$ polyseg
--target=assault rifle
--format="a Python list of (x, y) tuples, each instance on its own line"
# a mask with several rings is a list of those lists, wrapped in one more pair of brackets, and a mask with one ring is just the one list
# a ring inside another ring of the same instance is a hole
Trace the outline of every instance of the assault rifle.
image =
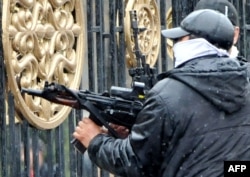
[(138, 23), (137, 14), (135, 10), (131, 10), (133, 11), (130, 11), (130, 17), (131, 27), (133, 31), (132, 36), (134, 40), (134, 51), (137, 62), (137, 66), (128, 70), (129, 72), (129, 74), (132, 78), (132, 83), (137, 82), (141, 82), (145, 84), (145, 89), (147, 90), (151, 89), (156, 82), (157, 81), (156, 76), (156, 69), (152, 67), (150, 67), (150, 65), (146, 63), (146, 56), (141, 53), (139, 46), (138, 37), (140, 33), (146, 30), (146, 28), (140, 28), (138, 25)]
[[(146, 29), (140, 28), (139, 29), (137, 20), (136, 11), (130, 11), (131, 26), (133, 30), (133, 34), (135, 45), (135, 54), (137, 61), (137, 67), (129, 69), (129, 73), (132, 78), (132, 83), (131, 88), (118, 87), (114, 86), (110, 87), (110, 92), (105, 92), (100, 94), (92, 92), (88, 90), (75, 90), (67, 88), (66, 86), (55, 83), (51, 83), (45, 82), (43, 90), (34, 90), (30, 89), (22, 88), (21, 92), (29, 94), (29, 95), (41, 97), (55, 103), (69, 106), (76, 109), (83, 109), (87, 110), (90, 114), (90, 118), (98, 125), (106, 127), (111, 135), (119, 139), (119, 134), (113, 129), (108, 125), (111, 123), (124, 126), (130, 129), (135, 122), (137, 115), (141, 110), (143, 106), (144, 101), (146, 92), (154, 85), (156, 81), (155, 76), (155, 69), (150, 67), (145, 61), (145, 57), (140, 51), (138, 43), (138, 34)], [(78, 140), (74, 139), (70, 142), (81, 152), (84, 153), (86, 149)]]
[[(29, 95), (41, 97), (51, 102), (63, 105), (69, 106), (76, 109), (82, 109), (87, 110), (90, 114), (90, 118), (98, 125), (106, 127), (111, 135), (119, 139), (119, 134), (110, 127), (108, 123), (112, 123), (124, 126), (130, 129), (134, 123), (136, 119), (138, 112), (142, 109), (145, 96), (144, 89), (144, 83), (135, 82), (133, 89), (120, 87), (112, 86), (110, 90), (110, 93), (106, 92), (99, 94), (85, 90), (76, 90), (70, 89), (62, 85), (55, 83), (51, 83), (45, 82), (44, 90), (38, 90), (22, 88), (21, 92), (29, 94)], [(72, 142), (78, 150), (83, 153), (85, 149), (81, 143), (74, 138)]]

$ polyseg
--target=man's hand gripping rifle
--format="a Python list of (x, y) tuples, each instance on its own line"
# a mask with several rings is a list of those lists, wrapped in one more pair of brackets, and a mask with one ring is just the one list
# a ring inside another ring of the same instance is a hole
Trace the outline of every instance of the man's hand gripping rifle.
[[(145, 56), (142, 55), (138, 47), (138, 35), (142, 30), (138, 28), (136, 15), (136, 11), (131, 11), (130, 15), (131, 19), (131, 25), (134, 32), (133, 35), (135, 42), (135, 50), (136, 58), (138, 61), (138, 67), (133, 68), (129, 70), (129, 72), (133, 80), (132, 88), (127, 88), (112, 86), (109, 93), (105, 92), (101, 94), (94, 93), (87, 90), (76, 90), (70, 89), (62, 85), (54, 83), (50, 83), (46, 82), (43, 90), (37, 90), (22, 88), (21, 92), (29, 94), (29, 95), (41, 97), (47, 100), (57, 104), (66, 105), (76, 109), (82, 109), (87, 110), (90, 114), (90, 118), (98, 125), (106, 127), (111, 135), (119, 139), (119, 134), (113, 129), (109, 125), (109, 123), (113, 123), (119, 125), (127, 127), (130, 130), (135, 122), (137, 115), (140, 111), (142, 109), (146, 91), (150, 89), (154, 85), (155, 81), (155, 69), (149, 68), (149, 64), (145, 64)], [(84, 153), (86, 149), (77, 139), (73, 139), (71, 143), (81, 152)]]

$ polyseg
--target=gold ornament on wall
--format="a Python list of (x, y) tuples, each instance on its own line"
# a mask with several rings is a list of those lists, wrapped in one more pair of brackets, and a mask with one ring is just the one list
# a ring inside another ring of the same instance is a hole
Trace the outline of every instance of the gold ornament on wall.
[(3, 34), (4, 58), (7, 75), (7, 80), (9, 88), (14, 95), (16, 111), (18, 117), (25, 118), (30, 123), (38, 128), (45, 129), (50, 129), (56, 127), (63, 122), (71, 110), (71, 108), (49, 102), (44, 99), (27, 95), (21, 95), (20, 88), (27, 88), (40, 90), (43, 88), (45, 81), (54, 82), (65, 85), (70, 88), (75, 89), (79, 88), (83, 67), (83, 58), (86, 51), (85, 40), (86, 35), (83, 16), (83, 8), (82, 1), (74, 0), (3, 0), (3, 14), (2, 18)]
[(125, 30), (126, 48), (126, 62), (128, 68), (134, 67), (138, 64), (134, 53), (134, 49), (135, 43), (132, 37), (133, 32), (131, 28), (130, 17), (130, 11), (134, 9), (137, 13), (138, 20), (138, 24), (140, 28), (145, 28), (147, 29), (139, 34), (138, 39), (139, 48), (142, 53), (146, 58), (146, 63), (153, 67), (158, 59), (159, 51), (161, 43), (161, 34), (160, 17), (158, 8), (155, 0), (126, 0), (125, 15), (125, 21), (124, 26)]

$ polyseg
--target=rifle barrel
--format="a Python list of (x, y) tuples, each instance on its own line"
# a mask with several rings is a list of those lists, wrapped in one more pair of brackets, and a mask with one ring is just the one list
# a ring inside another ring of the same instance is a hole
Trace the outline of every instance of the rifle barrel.
[(26, 93), (30, 95), (37, 96), (41, 96), (43, 93), (43, 91), (39, 90), (30, 89), (22, 88), (21, 91), (21, 93)]

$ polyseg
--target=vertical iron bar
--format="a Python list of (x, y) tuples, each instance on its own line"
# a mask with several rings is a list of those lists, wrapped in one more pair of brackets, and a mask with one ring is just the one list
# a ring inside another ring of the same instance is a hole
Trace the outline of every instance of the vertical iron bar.
[(31, 141), (31, 145), (30, 149), (32, 152), (31, 154), (33, 158), (32, 157), (33, 161), (31, 161), (33, 168), (34, 173), (36, 176), (40, 176), (39, 161), (39, 150), (40, 152), (38, 145), (38, 138), (39, 140), (38, 134), (38, 130), (34, 128), (31, 129), (32, 133), (32, 134), (29, 140)]
[[(0, 101), (2, 105), (1, 107), (0, 105), (0, 129), (1, 127), (0, 136), (0, 145), (1, 143), (0, 150), (0, 175), (3, 177), (7, 177), (7, 160), (6, 137), (7, 139), (6, 132), (6, 114), (5, 91), (5, 71), (4, 62), (3, 45), (1, 41), (0, 43)], [(0, 16), (2, 17), (2, 13), (3, 3), (4, 2), (0, 1)], [(0, 19), (1, 23), (0, 27), (1, 26), (0, 30), (1, 34), (2, 34), (2, 19), (1, 17)], [(0, 38), (2, 42), (2, 35), (1, 36)]]
[(30, 128), (28, 123), (25, 119), (22, 124), (22, 131), (23, 129), (22, 133), (23, 137), (22, 142), (23, 150), (22, 148), (24, 155), (24, 170), (23, 172), (24, 176), (29, 177), (30, 177), (30, 163), (31, 165), (30, 156), (30, 151), (31, 147), (30, 144)]
[[(77, 156), (76, 151), (73, 145), (70, 142), (69, 147), (69, 160), (70, 164), (69, 162), (70, 168), (69, 166), (70, 172), (70, 176), (73, 177), (77, 176)], [(70, 114), (69, 115), (70, 119), (69, 117), (68, 124), (69, 130), (69, 134), (68, 136), (71, 141), (72, 138), (72, 133), (74, 132), (75, 126), (75, 122), (79, 122), (75, 119), (75, 110), (72, 110)]]
[(64, 138), (63, 134), (64, 136), (63, 129), (63, 124), (59, 126), (54, 130), (56, 131), (55, 134), (55, 140), (56, 144), (55, 145), (56, 159), (58, 166), (57, 170), (56, 171), (56, 177), (64, 177), (65, 175), (64, 170), (61, 169), (65, 169), (64, 166), (64, 147), (63, 149), (64, 142)]
[(105, 84), (106, 76), (105, 70), (104, 53), (105, 53), (103, 45), (104, 45), (103, 38), (104, 29), (104, 25), (103, 4), (103, 0), (97, 0), (96, 5), (96, 25), (98, 29), (97, 33), (96, 34), (97, 44), (96, 42), (97, 60), (97, 76), (98, 86), (97, 91), (99, 92), (103, 92), (105, 88)]
[[(13, 159), (15, 159), (16, 154), (15, 149), (15, 144), (16, 140), (15, 133), (16, 135), (15, 122), (15, 113), (14, 106), (10, 106), (13, 105), (14, 105), (14, 97), (10, 91), (8, 94), (8, 104), (9, 102), (8, 111), (8, 121), (7, 125), (9, 126), (9, 137), (8, 135), (9, 141), (9, 149), (8, 147), (9, 152), (8, 153), (9, 159), (8, 159), (10, 163)], [(16, 176), (17, 167), (17, 163), (12, 163), (12, 166), (10, 172), (10, 176)]]
[[(169, 59), (167, 55), (167, 49), (166, 38), (161, 35), (161, 60), (156, 62), (159, 63), (157, 64), (161, 63), (161, 66), (157, 66), (160, 67), (160, 71), (162, 72), (167, 71), (168, 67), (168, 59)], [(166, 27), (166, 13), (168, 9), (166, 7), (166, 2), (164, 1), (160, 1), (160, 17), (161, 25), (161, 29), (165, 29)]]
[[(7, 177), (8, 176), (7, 173), (7, 137), (6, 118), (6, 113), (5, 100), (4, 95), (5, 95), (4, 90), (4, 85), (5, 84), (1, 83), (2, 89), (1, 91), (3, 94), (1, 94), (1, 100), (3, 101), (2, 103), (4, 104), (3, 108), (0, 108), (2, 112), (0, 113), (1, 115), (0, 119), (1, 135), (1, 147), (0, 145), (1, 153), (1, 166), (0, 171), (1, 169), (1, 174), (3, 177)], [(4, 65), (2, 59), (1, 62), (3, 65), (1, 67), (1, 71), (5, 70), (3, 68)], [(4, 74), (5, 73), (1, 72), (3, 81), (4, 81)]]
[(111, 78), (112, 82), (111, 83), (112, 85), (116, 85), (124, 87), (126, 86), (126, 81), (125, 83), (126, 77), (126, 72), (125, 59), (126, 61), (125, 54), (125, 45), (124, 41), (125, 41), (123, 26), (124, 22), (124, 10), (123, 1), (110, 1), (110, 6), (109, 4), (110, 12), (110, 49), (111, 69)]
[(93, 13), (93, 5), (92, 5), (94, 1), (92, 0), (87, 0), (87, 30), (88, 36), (87, 34), (88, 42), (88, 59), (89, 77), (89, 89), (93, 91), (95, 90), (95, 77), (96, 77), (94, 69), (94, 62), (93, 51), (94, 43), (92, 31), (92, 25), (93, 21), (92, 17)]
[(117, 66), (118, 60), (117, 62), (118, 57), (117, 56), (116, 43), (115, 39), (116, 39), (115, 35), (116, 35), (115, 31), (116, 23), (116, 1), (109, 1), (110, 17), (110, 35), (111, 33), (110, 40), (110, 53), (109, 51), (110, 58), (111, 80), (111, 84), (117, 85), (116, 84), (118, 83), (118, 79), (117, 74), (118, 76), (117, 68), (118, 64)]
[(20, 157), (21, 151), (21, 127), (20, 123), (17, 123), (15, 126), (15, 140), (14, 144), (16, 145), (14, 145), (15, 151), (14, 149), (15, 154), (13, 158), (16, 164), (16, 169), (15, 176), (21, 176), (21, 155)]
[[(116, 6), (115, 9), (115, 13), (118, 14), (119, 24), (116, 24), (119, 26), (115, 28), (115, 41), (117, 41), (115, 47), (117, 48), (117, 52), (116, 57), (118, 65), (117, 66), (118, 82), (118, 86), (126, 87), (126, 69), (127, 71), (126, 62), (125, 43), (124, 24), (124, 15), (125, 4), (124, 6), (125, 1), (118, 1)], [(116, 17), (112, 20), (116, 21)], [(119, 40), (117, 39), (118, 37), (119, 35)]]
[(53, 132), (52, 130), (48, 130), (46, 133), (46, 139), (47, 147), (46, 151), (47, 155), (48, 159), (47, 157), (48, 171), (48, 176), (54, 176), (56, 170), (58, 166), (54, 161), (54, 153), (53, 149), (54, 145), (53, 142), (55, 142), (53, 136)]

